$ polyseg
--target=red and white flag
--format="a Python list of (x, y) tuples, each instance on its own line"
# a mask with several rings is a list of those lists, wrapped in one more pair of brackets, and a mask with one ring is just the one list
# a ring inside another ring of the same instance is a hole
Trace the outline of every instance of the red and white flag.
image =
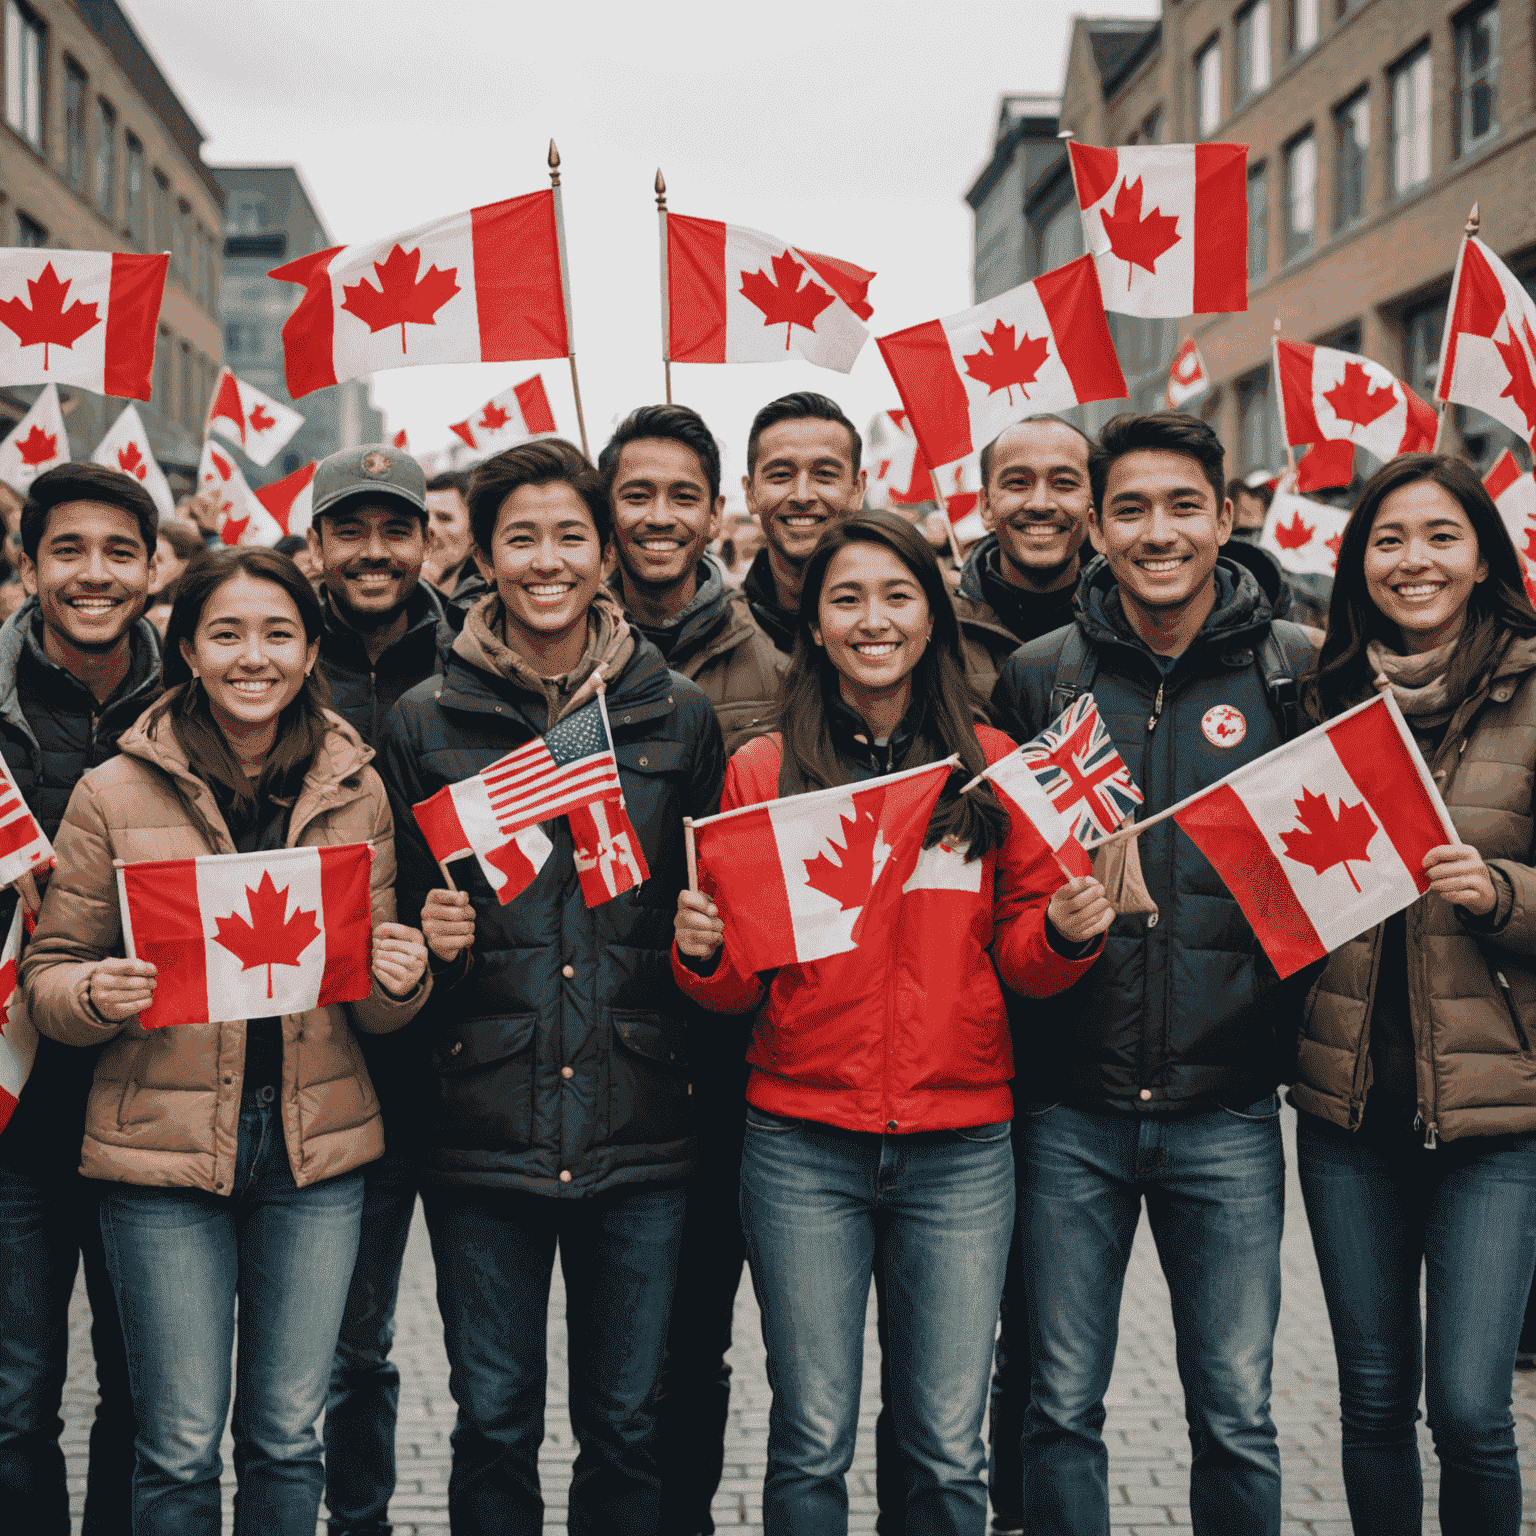
[(1460, 841), (1393, 697), (1383, 694), (1367, 701), (1244, 767), (1183, 803), (1173, 816), (1229, 886), (1280, 977), (1288, 976), (1411, 904), (1430, 887), (1422, 862), (1430, 849)]
[(1193, 338), (1187, 338), (1181, 345), (1171, 363), (1165, 394), (1165, 404), (1168, 409), (1181, 409), (1189, 402), (1205, 394), (1210, 389), (1210, 379), (1202, 356)]
[(217, 499), (220, 515), (219, 532), (224, 544), (231, 546), (241, 544), (270, 546), (283, 536), (285, 530), (252, 491), (230, 454), (205, 439), (198, 474), (198, 490)]
[(166, 478), (154, 457), (146, 429), (135, 406), (127, 405), (92, 454), (92, 462), (119, 470), (140, 482), (154, 501), (163, 521), (175, 516), (175, 502)]
[(234, 375), (228, 367), (222, 367), (217, 377), (205, 424), (205, 434), (216, 432), (239, 445), (257, 466), (266, 466), (303, 424), (305, 417), (289, 406), (277, 401)]
[(257, 501), (286, 534), (304, 534), (312, 522), (313, 484), (316, 467), (314, 460), (289, 475), (253, 492)]
[(1385, 461), (1403, 453), (1426, 451), (1432, 446), (1437, 428), (1437, 412), (1383, 366), (1356, 353), (1274, 339), (1275, 373), (1280, 382), (1278, 401), (1285, 441), (1296, 446), (1344, 439)]
[(126, 954), (158, 966), (155, 997), (138, 1021), (148, 1028), (289, 1014), (366, 997), (372, 989), (371, 846), (365, 843), (126, 864), (118, 867), (118, 889)]
[(567, 814), (574, 846), (574, 862), (587, 907), (596, 907), (649, 879), (649, 869), (637, 835), (625, 811), (622, 795), (615, 793), (571, 809)]
[(1334, 575), (1343, 531), (1349, 519), (1350, 512), (1283, 491), (1276, 491), (1259, 538), (1260, 547), (1273, 556), (1285, 570), (1301, 574)]
[(69, 460), (69, 445), (56, 385), (48, 383), (18, 424), (0, 444), (0, 480), (18, 491), (25, 491), (39, 474)]
[(9, 886), (23, 875), (46, 866), (53, 858), (53, 849), (14, 783), (6, 766), (0, 760), (0, 887)]
[(147, 400), (151, 397), (153, 358), (168, 256), (26, 248), (0, 249), (0, 384), (71, 384), (111, 397)]
[(1089, 875), (1092, 867), (1091, 857), (1074, 835), (1070, 824), (1051, 798), (1021, 751), (1016, 750), (988, 767), (981, 777), (991, 783), (1013, 818), (1022, 818), (1067, 878)]
[(1536, 304), (1501, 259), (1478, 238), (1464, 237), (1453, 279), (1441, 349), (1436, 398), (1471, 406), (1503, 423), (1529, 443), (1536, 432)]
[(664, 358), (679, 363), (751, 363), (783, 361), (794, 357), (847, 374), (870, 334), (862, 323), (874, 313), (867, 301), (867, 287), (876, 274), (848, 262), (792, 246), (774, 236), (746, 227), (665, 212), (663, 286)]
[(1087, 249), (1097, 260), (1107, 310), (1144, 317), (1181, 317), (1203, 313), (1247, 310), (1246, 145), (1212, 143), (1102, 148), (1071, 142), (1069, 149)]
[(465, 421), (451, 424), (449, 429), (475, 451), (496, 452), (539, 434), (556, 432), (557, 428), (540, 375), (536, 375), (495, 396)]
[(1528, 573), (1532, 562), (1536, 562), (1536, 477), (1529, 471), (1522, 471), (1512, 452), (1506, 448), (1484, 477), (1483, 484), (1494, 502)]
[(16, 1107), (33, 1065), (38, 1037), (19, 992), (17, 970), (24, 934), (23, 903), (17, 898), (8, 935), (0, 955), (0, 1132), (4, 1131)]
[(1296, 491), (1306, 492), (1345, 487), (1353, 480), (1355, 444), (1347, 438), (1330, 441), (1314, 442), (1297, 456)]
[(757, 972), (877, 945), (891, 930), (903, 889), (916, 869), (932, 812), (956, 759), (861, 782), (740, 807), (693, 823), (700, 889), (708, 893), (720, 910), (735, 963), (745, 972)]
[(331, 384), (388, 369), (442, 363), (515, 360), (564, 356), (571, 350), (553, 190), (546, 190), (455, 214), (383, 240), (322, 250), (272, 270), (270, 277), (305, 285), (306, 291), (283, 327), (287, 388), (294, 400)]
[(873, 510), (916, 505), (935, 499), (927, 460), (920, 450), (905, 410), (891, 409), (880, 413), (871, 423), (866, 501)]
[(877, 339), (924, 454), (933, 465), (947, 465), (978, 451), (1008, 425), (1030, 414), (1063, 411), (1083, 402), (1124, 397), (1127, 389), (1108, 329), (1093, 258), (1087, 255), (969, 309)]
[(399, 450), (408, 452), (408, 434), (406, 429), (400, 429), (391, 436), (391, 446)]

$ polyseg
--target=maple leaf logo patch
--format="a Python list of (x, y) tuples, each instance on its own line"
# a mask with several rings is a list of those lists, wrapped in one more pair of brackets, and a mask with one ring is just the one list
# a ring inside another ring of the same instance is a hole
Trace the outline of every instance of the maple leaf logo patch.
[(242, 971), (267, 966), (267, 998), (273, 997), (272, 967), (277, 964), (299, 967), (304, 950), (322, 934), (313, 912), (296, 908), (291, 916), (287, 916), (288, 888), (276, 889), (269, 872), (264, 871), (256, 889), (245, 887), (250, 914), (250, 921), (235, 913), (217, 919), (215, 941), (235, 955), (242, 962)]
[(72, 350), (73, 343), (101, 323), (96, 303), (75, 302), (66, 309), (63, 304), (73, 280), (60, 281), (50, 260), (36, 280), (27, 279), (29, 305), (18, 296), (0, 302), (0, 322), (16, 334), (20, 346), (42, 345), (44, 349), (44, 370), (49, 368), (49, 348), (56, 345)]
[(1141, 211), (1144, 187), (1139, 176), (1135, 182), (1125, 181), (1117, 192), (1113, 211), (1100, 210), (1100, 216), (1113, 255), (1127, 262), (1127, 292), (1131, 287), (1135, 267), (1139, 266), (1154, 276), (1156, 260), (1179, 242), (1177, 216), (1166, 215), (1154, 208), (1143, 217)]
[(18, 439), (16, 448), (24, 465), (34, 466), (48, 462), (57, 455), (57, 437), (44, 432), (38, 423), (34, 423), (25, 437)]
[(509, 413), (503, 410), (493, 402), (488, 402), (483, 411), (479, 424), (481, 430), (492, 431), (497, 430), (506, 425), (510, 418)]
[[(817, 318), (833, 301), (833, 295), (810, 279), (806, 268), (786, 253), (772, 258), (773, 279), (760, 270), (741, 274), (741, 294), (764, 313), (764, 327), (786, 323), (786, 350), (790, 349), (793, 326), (798, 325), (814, 333)], [(807, 279), (802, 288), (801, 278)]]
[(828, 838), (828, 846), (813, 859), (804, 861), (807, 885), (836, 901), (843, 912), (864, 906), (891, 850), (880, 834), (877, 815), (883, 800), (881, 795), (851, 819), (845, 813), (839, 816), (842, 844), (834, 836)]
[(1274, 539), (1281, 549), (1290, 550), (1300, 549), (1311, 542), (1315, 529), (1313, 525), (1304, 523), (1298, 510), (1293, 515), (1289, 524), (1277, 522), (1274, 529)]
[[(1526, 419), (1528, 433), (1536, 429), (1536, 383), (1525, 351), (1512, 328), (1508, 342), (1494, 342), (1495, 346), (1510, 375), (1510, 382), (1500, 393), (1500, 398), (1510, 397)], [(1533, 353), (1536, 353), (1536, 337), (1533, 333), (1528, 320), (1522, 319), (1522, 332)]]
[(1349, 867), (1351, 862), (1371, 862), (1367, 850), (1379, 828), (1363, 800), (1355, 805), (1346, 805), (1341, 796), (1337, 815), (1331, 811), (1326, 797), (1304, 789), (1301, 798), (1294, 802), (1301, 827), (1279, 834), (1286, 856), (1310, 867), (1320, 876), (1335, 865), (1342, 865), (1356, 891), (1363, 889)]
[(421, 252), (419, 248), (407, 254), (397, 242), (383, 262), (372, 263), (379, 285), (376, 289), (365, 277), (354, 285), (344, 285), (342, 309), (352, 313), (368, 325), (371, 334), (400, 325), (402, 354), (407, 352), (405, 324), (435, 325), (436, 312), (462, 290), (456, 281), (457, 267), (441, 270), (434, 265), (418, 280)]
[(1012, 402), (1012, 387), (1019, 387), (1025, 401), (1029, 398), (1025, 385), (1036, 381), (1038, 370), (1049, 357), (1049, 338), (1034, 339), (1026, 334), (1015, 344), (1014, 327), (999, 320), (990, 332), (982, 332), (983, 349), (971, 354), (964, 354), (967, 374), (988, 386), (988, 395), (1006, 389), (1010, 406)]
[(1344, 375), (1341, 381), (1322, 395), (1332, 408), (1340, 423), (1363, 428), (1369, 426), (1392, 410), (1399, 400), (1396, 390), (1389, 385), (1377, 385), (1366, 367), (1350, 361), (1345, 366)]
[(121, 471), (141, 481), (147, 479), (147, 464), (136, 442), (130, 441), (125, 448), (118, 450), (116, 457)]

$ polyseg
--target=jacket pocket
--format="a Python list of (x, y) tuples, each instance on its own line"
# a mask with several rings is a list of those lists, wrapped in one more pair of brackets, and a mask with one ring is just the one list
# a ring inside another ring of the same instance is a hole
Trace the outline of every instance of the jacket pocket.
[(674, 1142), (692, 1133), (683, 1024), (681, 1020), (652, 1012), (614, 1012), (611, 1017), (614, 1039), (609, 1076), (609, 1142), (621, 1145)]
[(1528, 1054), (1530, 1048), (1528, 1037), (1520, 1019), (1510, 984), (1503, 970), (1490, 965), (1495, 986), (1506, 1007), (1521, 1051)]
[(438, 1076), (439, 1119), (443, 1144), (459, 1148), (494, 1150), (527, 1147), (533, 1140), (534, 1112), (534, 1046), (537, 1016), (531, 1012), (466, 1019), (434, 1046), (433, 1059)]

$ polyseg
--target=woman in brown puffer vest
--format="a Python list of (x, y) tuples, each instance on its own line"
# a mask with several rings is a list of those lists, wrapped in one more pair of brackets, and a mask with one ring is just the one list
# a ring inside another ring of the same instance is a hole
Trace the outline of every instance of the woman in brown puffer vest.
[[(1395, 458), (1367, 483), (1342, 539), (1325, 643), (1306, 692), (1315, 718), (1328, 719), (1380, 688), (1392, 690), (1446, 804), (1460, 839), (1426, 855), (1427, 895), (1331, 954), (1306, 1006), (1291, 1101), (1298, 1110), (1298, 1169), (1331, 1321), (1340, 1375), (1345, 1485), (1354, 1531), (1367, 1536), (1420, 1531), (1423, 1497), (1414, 1425), (1422, 1381), (1441, 1470), (1439, 1516), (1446, 1536), (1514, 1536), (1521, 1526), (1521, 1486), (1510, 1403), (1515, 1350), (1536, 1255), (1536, 914), (1532, 793), (1536, 770), (1536, 619), (1508, 533), (1476, 474), (1460, 460), (1421, 454)], [(1420, 1269), (1427, 1266), (1427, 1329), (1421, 1342)]]
[[(56, 839), (57, 864), (21, 977), (37, 1028), (69, 1044), (110, 1043), (100, 1057), (89, 1102), (81, 1172), (105, 1181), (101, 1217), (107, 1262), (122, 1319), (139, 1433), (133, 1491), (134, 1532), (174, 1536), (220, 1530), (219, 1443), (229, 1406), (237, 1297), (240, 1327), (235, 1418), (236, 1532), (313, 1536), (324, 1475), (314, 1424), (323, 1402), (357, 1247), (363, 1196), (361, 1166), (384, 1150), (379, 1109), (352, 1028), (385, 1033), (407, 1024), (426, 998), (426, 949), (419, 931), (394, 923), (393, 818), (367, 746), (326, 704), (325, 680), (315, 669), (322, 620), (316, 598), (289, 558), (261, 549), (232, 549), (185, 573), (169, 621), (163, 671), (167, 692), (120, 740), (120, 754), (78, 783)], [(154, 998), (156, 966), (124, 956), (113, 858), (127, 862), (372, 842), (372, 993), (361, 1001), (284, 1016), (145, 1029), (137, 1016)]]

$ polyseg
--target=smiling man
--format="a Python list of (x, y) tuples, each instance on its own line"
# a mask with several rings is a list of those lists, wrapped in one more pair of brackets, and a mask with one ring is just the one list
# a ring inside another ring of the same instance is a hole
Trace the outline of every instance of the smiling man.
[[(1192, 1445), (1191, 1514), (1197, 1536), (1238, 1531), (1278, 1536), (1281, 1469), (1269, 1407), (1271, 1355), (1280, 1294), (1279, 1250), (1284, 1184), (1278, 1096), (1281, 1041), (1295, 1026), (1307, 976), (1280, 984), (1230, 892), (1196, 847), (1166, 820), (1138, 839), (1141, 868), (1158, 912), (1121, 915), (1110, 931), (1103, 957), (1082, 982), (1033, 1009), (1020, 1077), (1032, 1102), (1019, 1103), (1019, 1232), (1034, 1383), (1023, 1434), (1023, 1528), (1047, 1536), (1109, 1535), (1106, 1460), (1101, 1430), (1124, 1275), (1143, 1197), (1172, 1296)], [(993, 702), (1000, 726), (1021, 741), (1036, 735), (1075, 695), (1091, 689), (1115, 745), (1146, 796), (1143, 819), (1220, 779), (1296, 734), (1295, 685), (1313, 651), (1300, 627), (1277, 620), (1251, 572), (1221, 555), (1233, 527), (1220, 442), (1206, 424), (1179, 412), (1113, 417), (1089, 458), (1095, 560), (1084, 571), (1074, 625), (1028, 643), (1003, 664)]]

